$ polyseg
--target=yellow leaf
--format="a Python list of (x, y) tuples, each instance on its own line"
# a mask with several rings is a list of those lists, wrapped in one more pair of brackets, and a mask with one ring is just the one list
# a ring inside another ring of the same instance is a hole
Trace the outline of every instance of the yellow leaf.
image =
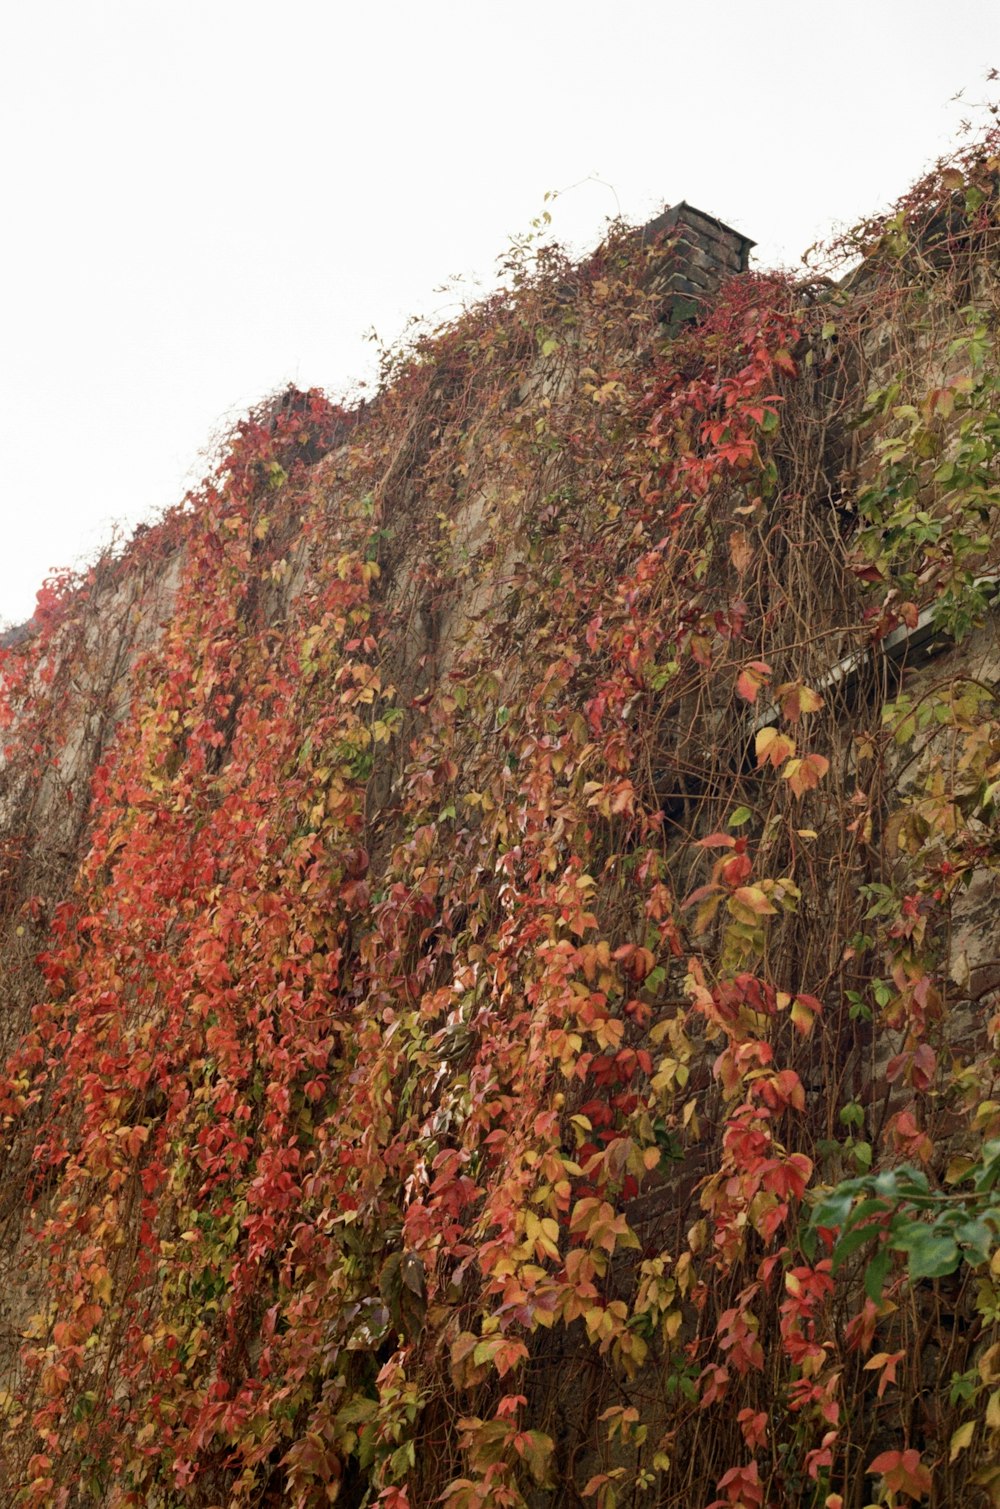
[(980, 1376), (984, 1384), (990, 1386), (1000, 1381), (1000, 1341), (990, 1346), (980, 1358), (977, 1365)]
[(791, 1009), (790, 1018), (793, 1025), (802, 1035), (807, 1035), (811, 1030), (814, 1020), (814, 1013), (796, 997)]
[(990, 1466), (977, 1472), (972, 1479), (974, 1483), (983, 1488), (987, 1495), (992, 1509), (1000, 1509), (1000, 1467)]
[(972, 1441), (975, 1429), (975, 1421), (968, 1421), (957, 1429), (952, 1435), (950, 1445), (949, 1462), (954, 1462), (961, 1452), (968, 1448)]
[(768, 762), (775, 768), (795, 754), (795, 743), (787, 736), (779, 733), (777, 729), (769, 726), (759, 730), (755, 737), (755, 750), (758, 767)]

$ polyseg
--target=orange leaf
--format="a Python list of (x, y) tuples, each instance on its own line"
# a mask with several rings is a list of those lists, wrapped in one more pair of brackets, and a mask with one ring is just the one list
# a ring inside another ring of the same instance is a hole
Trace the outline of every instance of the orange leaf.
[(807, 790), (814, 789), (829, 770), (829, 760), (820, 754), (810, 754), (800, 759), (793, 759), (789, 761), (782, 773), (782, 778), (788, 781), (794, 794), (801, 797)]
[(741, 911), (748, 912), (754, 916), (775, 915), (777, 910), (762, 889), (755, 886), (741, 886), (735, 890), (729, 904), (729, 910), (738, 916)]
[(801, 715), (818, 711), (824, 705), (822, 695), (800, 682), (786, 682), (777, 687), (775, 694), (780, 704), (783, 716), (792, 724), (797, 724)]
[(765, 727), (757, 732), (755, 739), (755, 750), (758, 767), (768, 762), (776, 769), (787, 759), (795, 755), (795, 745), (793, 740), (772, 727)]
[(765, 662), (759, 661), (748, 662), (739, 675), (736, 682), (736, 690), (739, 696), (751, 703), (755, 701), (759, 690), (771, 672), (771, 668)]
[(878, 1398), (882, 1397), (887, 1386), (897, 1382), (896, 1371), (899, 1363), (905, 1355), (905, 1351), (898, 1351), (894, 1353), (879, 1352), (873, 1355), (864, 1365), (864, 1370), (869, 1371), (881, 1370), (882, 1375), (878, 1385)]

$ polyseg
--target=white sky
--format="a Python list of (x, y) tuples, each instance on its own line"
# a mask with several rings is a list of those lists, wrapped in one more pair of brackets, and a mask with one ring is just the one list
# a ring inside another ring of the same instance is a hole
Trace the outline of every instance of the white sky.
[(338, 394), (374, 371), (368, 328), (394, 339), (411, 313), (444, 314), (453, 306), (436, 288), (455, 271), (488, 282), (505, 244), (542, 210), (544, 192), (582, 182), (554, 204), (554, 231), (581, 251), (599, 241), (608, 214), (646, 220), (666, 202), (686, 198), (758, 239), (757, 263), (793, 262), (810, 242), (895, 198), (954, 137), (962, 116), (991, 95), (983, 76), (1000, 58), (1000, 4), (989, 0), (551, 0), (351, 0), (7, 0), (0, 13), (0, 143), (5, 231), (0, 240), (0, 621), (27, 618), (46, 570), (92, 556), (117, 520), (129, 527), (175, 501), (200, 474), (211, 435), (264, 394), (291, 381)]

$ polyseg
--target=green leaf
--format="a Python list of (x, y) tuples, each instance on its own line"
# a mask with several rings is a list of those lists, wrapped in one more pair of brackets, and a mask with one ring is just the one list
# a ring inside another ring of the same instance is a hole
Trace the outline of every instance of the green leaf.
[(960, 1260), (959, 1250), (953, 1236), (920, 1222), (910, 1222), (899, 1235), (892, 1233), (891, 1246), (908, 1253), (908, 1271), (911, 1279), (942, 1277), (954, 1271)]
[(930, 1187), (927, 1175), (921, 1170), (908, 1166), (904, 1166), (895, 1171), (899, 1177), (899, 1193), (905, 1197), (924, 1196), (930, 1193)]
[(981, 1166), (974, 1170), (974, 1185), (977, 1193), (985, 1192), (994, 1186), (1000, 1178), (1000, 1139), (992, 1139), (984, 1144)]
[(842, 1228), (850, 1216), (853, 1203), (853, 1194), (838, 1188), (827, 1193), (814, 1208), (811, 1220), (811, 1226), (835, 1229)]
[(996, 1244), (996, 1235), (988, 1224), (982, 1219), (970, 1218), (958, 1223), (954, 1229), (954, 1236), (967, 1248), (966, 1259), (974, 1264), (984, 1262), (989, 1259)]
[(751, 809), (745, 806), (739, 806), (731, 815), (727, 821), (727, 826), (731, 828), (736, 828), (741, 826), (747, 822), (751, 817), (752, 813)]
[(870, 1224), (869, 1217), (886, 1214), (890, 1207), (885, 1199), (870, 1197), (861, 1201), (853, 1210), (848, 1224), (850, 1228), (854, 1228), (864, 1223)]
[(873, 1155), (871, 1144), (865, 1141), (855, 1141), (851, 1148), (851, 1153), (857, 1165), (866, 1170), (871, 1166)]
[(848, 1258), (855, 1252), (875, 1238), (879, 1232), (879, 1227), (867, 1225), (866, 1226), (854, 1227), (845, 1233), (836, 1244), (833, 1256), (833, 1269), (836, 1273)]
[(889, 1248), (881, 1248), (866, 1268), (864, 1278), (864, 1286), (866, 1294), (875, 1304), (880, 1303), (889, 1267), (891, 1256)]
[(536, 1484), (544, 1485), (548, 1480), (549, 1464), (553, 1449), (553, 1441), (549, 1436), (538, 1430), (531, 1430), (522, 1433), (520, 1437), (520, 1449)]

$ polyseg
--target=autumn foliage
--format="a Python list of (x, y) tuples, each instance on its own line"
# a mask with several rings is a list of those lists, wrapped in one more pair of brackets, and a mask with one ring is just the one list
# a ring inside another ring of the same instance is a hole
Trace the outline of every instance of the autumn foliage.
[[(963, 153), (865, 234), (863, 266), (842, 284), (746, 274), (725, 285), (700, 323), (668, 330), (643, 245), (619, 231), (581, 268), (550, 250), (511, 265), (512, 288), (405, 352), (363, 415), (293, 391), (240, 424), (201, 491), (87, 576), (49, 583), (29, 637), (3, 653), (4, 822), (0, 867), (5, 956), (0, 1187), (5, 1295), (0, 1313), (0, 1496), (6, 1505), (305, 1506), (801, 1506), (1000, 1504), (1000, 1119), (995, 982), (979, 987), (955, 945), (971, 896), (991, 892), (999, 866), (1000, 665), (987, 654), (1000, 496), (997, 143)], [(896, 648), (928, 612), (949, 657), (914, 670)]]

